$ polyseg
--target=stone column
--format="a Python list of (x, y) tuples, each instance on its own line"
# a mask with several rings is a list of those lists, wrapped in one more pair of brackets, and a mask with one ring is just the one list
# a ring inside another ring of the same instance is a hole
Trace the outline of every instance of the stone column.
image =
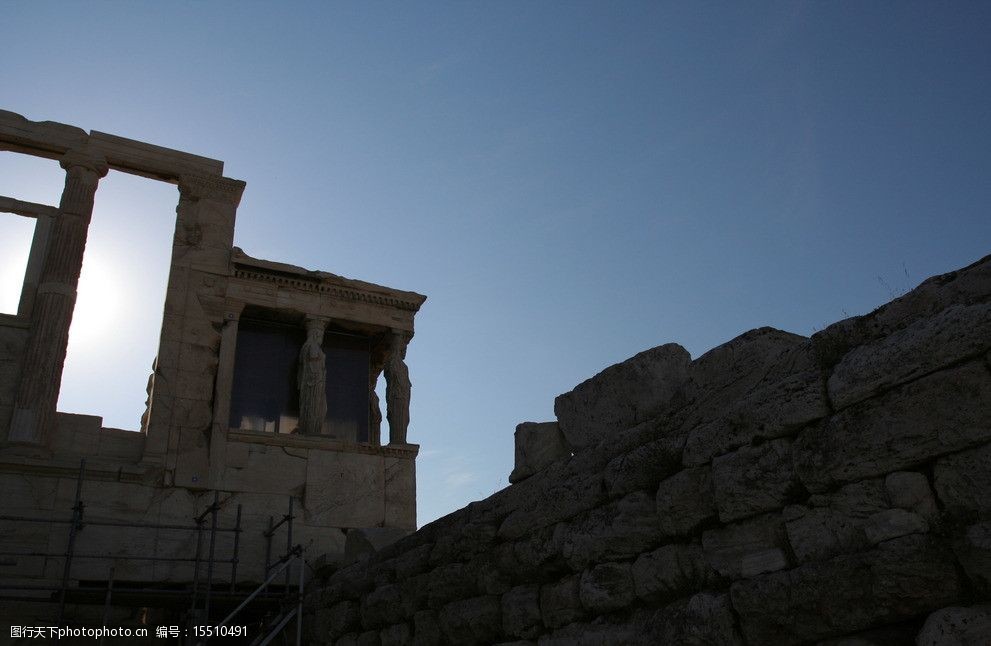
[(389, 444), (396, 444), (403, 445), (407, 444), (407, 432), (409, 421), (409, 408), (411, 393), (411, 385), (408, 369), (404, 361), (408, 339), (406, 334), (399, 330), (393, 330), (390, 341), (390, 349), (384, 372), (386, 381), (387, 418), (389, 423), (390, 439)]
[(82, 151), (69, 151), (59, 162), (66, 171), (66, 180), (39, 282), (36, 299), (32, 313), (31, 332), (23, 360), (23, 371), (8, 437), (9, 442), (32, 444), (51, 449), (54, 432), (54, 421), (68, 339), (89, 225), (99, 180), (107, 174), (108, 167), (104, 158)]

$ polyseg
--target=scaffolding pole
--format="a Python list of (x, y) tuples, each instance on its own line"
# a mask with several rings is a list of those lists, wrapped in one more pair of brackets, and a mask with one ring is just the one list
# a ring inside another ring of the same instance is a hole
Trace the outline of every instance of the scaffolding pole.
[(86, 462), (85, 459), (81, 459), (76, 486), (72, 518), (69, 528), (66, 551), (64, 557), (63, 572), (59, 595), (59, 606), (56, 626), (62, 626), (64, 617), (66, 595), (73, 554), (75, 539), (78, 530), (82, 530), (82, 519), (84, 506), (81, 499), (81, 494)]

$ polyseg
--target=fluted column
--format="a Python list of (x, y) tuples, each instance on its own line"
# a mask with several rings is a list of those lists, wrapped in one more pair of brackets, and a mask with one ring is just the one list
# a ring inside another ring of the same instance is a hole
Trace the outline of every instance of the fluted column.
[(23, 360), (23, 370), (8, 440), (51, 448), (54, 419), (82, 261), (98, 183), (108, 170), (106, 160), (83, 151), (70, 151), (59, 162), (66, 171), (66, 180), (39, 282), (32, 318), (31, 331)]

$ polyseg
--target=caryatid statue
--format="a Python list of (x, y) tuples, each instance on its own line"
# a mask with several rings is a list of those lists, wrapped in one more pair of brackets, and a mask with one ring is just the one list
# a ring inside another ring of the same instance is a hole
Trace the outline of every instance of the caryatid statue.
[(323, 340), (327, 321), (322, 319), (309, 318), (306, 322), (307, 338), (300, 351), (298, 369), (299, 407), (298, 433), (305, 435), (317, 435), (322, 433), (327, 411), (326, 394), (326, 374), (325, 355), (322, 349)]
[(404, 362), (407, 342), (406, 336), (402, 332), (394, 331), (391, 338), (389, 354), (384, 370), (386, 382), (387, 417), (389, 425), (390, 437), (389, 444), (406, 444), (407, 429), (409, 422), (409, 408), (411, 392), (411, 385), (408, 368)]

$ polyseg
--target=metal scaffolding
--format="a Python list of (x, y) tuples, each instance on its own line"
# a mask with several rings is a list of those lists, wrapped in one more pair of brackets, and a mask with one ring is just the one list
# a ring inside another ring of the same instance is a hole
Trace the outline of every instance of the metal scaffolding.
[[(262, 532), (266, 542), (265, 581), (253, 590), (238, 590), (237, 581), (242, 531), (242, 504), (237, 505), (234, 526), (227, 527), (219, 525), (220, 491), (213, 490), (213, 502), (188, 525), (138, 522), (86, 520), (83, 488), (87, 460), (81, 459), (77, 476), (74, 500), (69, 517), (64, 519), (34, 516), (0, 515), (0, 521), (23, 523), (68, 524), (65, 552), (36, 551), (18, 552), (0, 551), (0, 557), (40, 557), (64, 559), (59, 586), (0, 583), (0, 594), (29, 600), (57, 602), (56, 626), (64, 625), (67, 599), (71, 596), (77, 603), (103, 604), (105, 624), (114, 599), (127, 598), (140, 601), (192, 598), (187, 613), (187, 625), (224, 626), (252, 603), (264, 603), (281, 610), (273, 623), (261, 626), (262, 632), (253, 644), (266, 644), (287, 625), (293, 617), (297, 617), (296, 645), (301, 644), (301, 623), (305, 562), (302, 546), (293, 544), (293, 497), (288, 497), (288, 512), (276, 523), (269, 517), (267, 529)], [(193, 557), (124, 555), (80, 553), (76, 551), (76, 537), (88, 526), (185, 531), (196, 532), (196, 549)], [(119, 561), (184, 562), (193, 564), (192, 584), (181, 588), (155, 587), (133, 587), (122, 585), (115, 573)], [(78, 559), (112, 559), (105, 586), (70, 587), (73, 562)], [(273, 537), (282, 525), (286, 525), (286, 550), (273, 564), (271, 555)], [(217, 533), (234, 533), (230, 558), (217, 558)], [(230, 580), (226, 590), (217, 590), (214, 584), (215, 566), (230, 565)], [(237, 606), (220, 622), (211, 621), (211, 611), (216, 609), (216, 601), (227, 607)], [(292, 564), (299, 564), (299, 581), (294, 591), (289, 578)], [(270, 591), (269, 587), (277, 576), (285, 572), (283, 591)], [(27, 592), (52, 592), (49, 598), (25, 597)], [(189, 643), (206, 644), (209, 636)], [(205, 538), (208, 542), (207, 555), (203, 556), (203, 545)], [(205, 565), (205, 583), (200, 574)], [(21, 591), (22, 596), (7, 594)]]

